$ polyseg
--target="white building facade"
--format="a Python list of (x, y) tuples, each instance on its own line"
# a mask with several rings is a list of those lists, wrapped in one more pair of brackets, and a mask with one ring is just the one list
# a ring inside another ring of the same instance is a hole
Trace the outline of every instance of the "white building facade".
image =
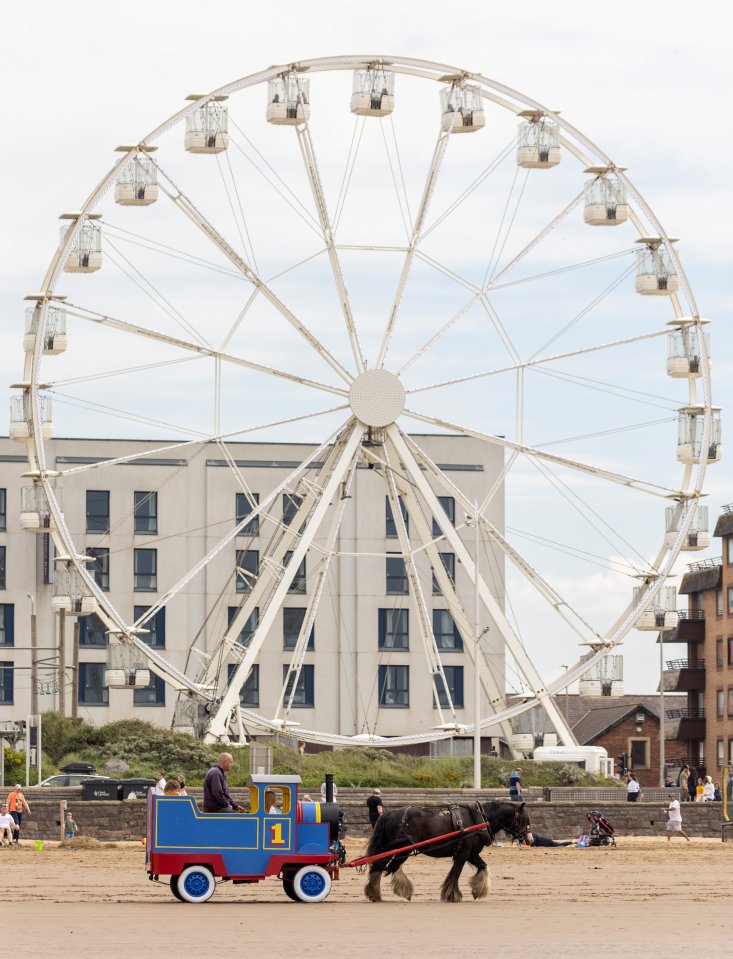
[[(276, 714), (284, 689), (283, 683), (304, 618), (315, 608), (314, 623), (287, 718), (300, 726), (348, 735), (398, 736), (429, 731), (438, 721), (433, 679), (426, 661), (416, 597), (408, 579), (382, 469), (360, 461), (350, 489), (322, 593), (315, 602), (316, 572), (323, 560), (326, 529), (320, 531), (274, 620), (240, 695), (242, 706), (268, 717)], [(104, 597), (129, 624), (138, 620), (213, 549), (223, 536), (313, 451), (307, 444), (227, 443), (227, 459), (215, 443), (202, 443), (158, 456), (150, 451), (162, 444), (139, 440), (49, 440), (47, 468), (64, 473), (61, 507), (78, 552), (94, 558), (88, 567)], [(106, 683), (111, 651), (107, 626), (96, 616), (63, 616), (52, 609), (53, 582), (59, 568), (49, 532), (26, 532), (20, 526), (21, 490), (30, 484), (22, 445), (0, 438), (0, 720), (22, 719), (31, 713), (57, 708), (96, 724), (132, 716), (170, 727), (176, 714), (177, 692), (151, 671), (148, 686), (112, 688)], [(240, 657), (223, 651), (220, 640), (260, 572), (275, 534), (291, 521), (299, 495), (292, 490), (278, 495), (269, 508), (215, 555), (145, 626), (144, 641), (188, 676), (215, 675), (218, 695), (223, 693)], [(473, 722), (471, 635), (460, 635), (425, 554), (414, 538), (410, 489), (403, 486), (406, 521), (417, 574), (458, 722)], [(414, 438), (469, 501), (481, 501), (503, 467), (502, 450), (472, 438), (427, 435)], [(473, 584), (433, 518), (431, 529), (468, 621), (472, 622)], [(483, 535), (479, 570), (502, 606), (503, 559)], [(465, 523), (464, 507), (429, 478), (446, 516), (472, 554), (474, 533)], [(504, 649), (497, 629), (482, 639), (482, 659), (500, 689), (504, 690)], [(503, 533), (503, 490), (498, 489), (484, 515)], [(257, 608), (238, 636), (245, 650), (261, 613)], [(35, 618), (36, 650), (31, 649), (32, 624)], [(105, 465), (113, 458), (132, 457), (114, 466)]]

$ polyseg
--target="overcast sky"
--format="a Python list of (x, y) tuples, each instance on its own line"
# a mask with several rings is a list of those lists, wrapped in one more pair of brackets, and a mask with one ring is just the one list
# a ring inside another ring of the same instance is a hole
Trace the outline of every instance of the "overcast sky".
[[(678, 247), (702, 315), (711, 319), (714, 401), (724, 408), (723, 445), (727, 438), (725, 414), (733, 382), (730, 218), (733, 210), (728, 159), (733, 152), (728, 100), (733, 84), (726, 5), (721, 2), (646, 4), (624, 0), (613, 5), (527, 0), (519, 6), (475, 0), (454, 2), (375, 0), (365, 3), (281, 1), (276, 4), (132, 0), (123, 5), (87, 4), (83, 14), (68, 5), (30, 0), (6, 15), (2, 65), (5, 95), (2, 166), (4, 184), (0, 348), (0, 383), (5, 388), (22, 370), (23, 296), (38, 289), (58, 239), (58, 214), (78, 208), (110, 166), (116, 144), (135, 142), (181, 106), (186, 93), (207, 91), (269, 65), (339, 53), (396, 54), (439, 61), (483, 73), (554, 108), (629, 170), (629, 175), (671, 235), (681, 237)], [(632, 634), (624, 649), (628, 690), (649, 691), (656, 687), (657, 654), (647, 634)], [(729, 458), (707, 473), (711, 520), (733, 497)], [(716, 541), (709, 555), (720, 553)]]

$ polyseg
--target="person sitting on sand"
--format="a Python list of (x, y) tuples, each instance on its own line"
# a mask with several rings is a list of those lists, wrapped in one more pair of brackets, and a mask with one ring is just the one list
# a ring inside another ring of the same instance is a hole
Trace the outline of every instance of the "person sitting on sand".
[(8, 806), (4, 803), (0, 808), (0, 845), (11, 845), (13, 838), (13, 833), (18, 831), (18, 825), (8, 811)]

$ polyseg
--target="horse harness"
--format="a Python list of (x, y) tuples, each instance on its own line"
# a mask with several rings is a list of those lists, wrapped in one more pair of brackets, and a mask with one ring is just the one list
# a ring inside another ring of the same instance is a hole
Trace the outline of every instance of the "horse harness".
[[(472, 804), (451, 804), (448, 808), (451, 818), (452, 831), (460, 831), (460, 835), (431, 845), (430, 849), (437, 849), (455, 843), (456, 847), (455, 856), (459, 853), (464, 841), (466, 827), (482, 824), (486, 828), (474, 829), (470, 835), (475, 835), (482, 840), (483, 844), (490, 845), (494, 837), (494, 833), (489, 822), (486, 818), (480, 802), (476, 801)], [(408, 843), (416, 844), (416, 840), (408, 832), (406, 827), (409, 812), (411, 807), (407, 806), (404, 810), (399, 829), (399, 842), (404, 838)], [(468, 822), (464, 824), (464, 816), (460, 810), (468, 811)], [(415, 847), (408, 855), (418, 855), (420, 850)]]

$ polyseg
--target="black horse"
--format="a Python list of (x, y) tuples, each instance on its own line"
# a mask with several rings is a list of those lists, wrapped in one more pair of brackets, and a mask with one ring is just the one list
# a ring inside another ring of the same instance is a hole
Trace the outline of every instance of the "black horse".
[[(441, 901), (460, 902), (459, 877), (467, 861), (477, 870), (469, 882), (473, 899), (486, 897), (490, 886), (488, 869), (480, 854), (483, 847), (491, 844), (498, 832), (504, 830), (514, 839), (525, 843), (530, 826), (524, 803), (499, 802), (408, 806), (382, 814), (377, 822), (366, 852), (370, 856), (398, 849), (460, 830), (459, 836), (423, 847), (418, 851), (435, 858), (452, 857), (453, 864), (441, 887)], [(373, 902), (381, 901), (381, 880), (384, 873), (391, 877), (391, 886), (397, 896), (411, 900), (414, 886), (402, 868), (412, 850), (407, 850), (371, 863), (364, 895)], [(466, 833), (467, 827), (480, 825), (484, 826)]]

